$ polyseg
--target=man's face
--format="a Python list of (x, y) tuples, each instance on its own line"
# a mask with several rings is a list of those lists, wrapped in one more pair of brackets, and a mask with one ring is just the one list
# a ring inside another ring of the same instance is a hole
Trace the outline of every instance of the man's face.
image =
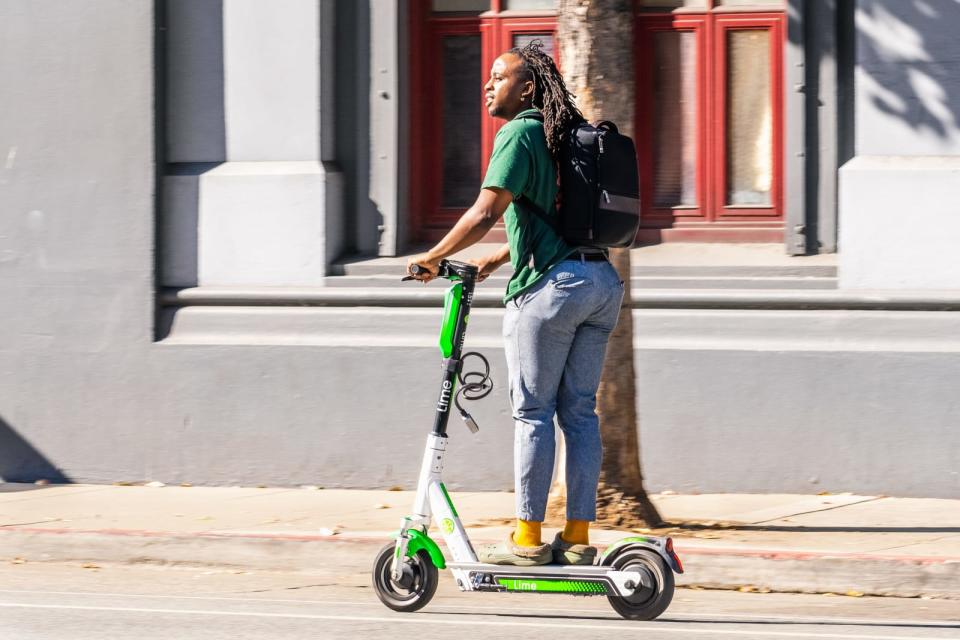
[(533, 81), (521, 79), (522, 60), (514, 54), (506, 53), (497, 58), (492, 65), (490, 77), (483, 87), (486, 108), (490, 116), (507, 120), (513, 119), (529, 101), (529, 97), (533, 90)]

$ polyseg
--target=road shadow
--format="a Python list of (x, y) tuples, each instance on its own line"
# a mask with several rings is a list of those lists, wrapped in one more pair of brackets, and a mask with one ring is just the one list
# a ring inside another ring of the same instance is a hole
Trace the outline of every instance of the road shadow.
[(16, 431), (13, 427), (0, 416), (0, 480), (6, 483), (24, 483), (17, 487), (9, 487), (9, 485), (0, 485), (0, 491), (20, 491), (42, 488), (42, 485), (31, 484), (41, 479), (52, 484), (72, 483), (71, 479), (58, 468)]

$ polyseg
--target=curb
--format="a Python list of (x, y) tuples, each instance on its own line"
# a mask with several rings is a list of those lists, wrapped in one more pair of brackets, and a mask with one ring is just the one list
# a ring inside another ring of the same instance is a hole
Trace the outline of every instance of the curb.
[[(0, 557), (17, 558), (40, 562), (68, 562), (139, 563), (225, 567), (285, 571), (316, 571), (330, 568), (330, 552), (341, 548), (336, 565), (366, 572), (369, 558), (356, 550), (369, 549), (370, 558), (390, 537), (390, 532), (367, 532), (326, 536), (299, 534), (207, 532), (185, 534), (166, 531), (45, 529), (16, 527), (0, 529)], [(960, 599), (960, 558), (919, 556), (898, 556), (768, 549), (705, 547), (681, 538), (674, 541), (686, 571), (676, 579), (678, 586), (756, 591), (816, 593)], [(491, 542), (479, 536), (475, 543)]]

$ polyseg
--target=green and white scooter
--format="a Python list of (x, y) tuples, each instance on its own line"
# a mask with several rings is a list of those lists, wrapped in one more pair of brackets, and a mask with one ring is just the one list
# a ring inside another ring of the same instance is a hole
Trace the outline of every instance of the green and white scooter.
[[(444, 260), (439, 266), (439, 276), (455, 283), (445, 293), (440, 345), (443, 358), (443, 374), (433, 430), (427, 438), (412, 515), (403, 519), (398, 537), (378, 552), (373, 569), (373, 586), (380, 600), (394, 611), (413, 612), (430, 602), (438, 586), (438, 570), (449, 568), (461, 591), (562, 593), (585, 596), (605, 595), (614, 609), (626, 619), (651, 620), (663, 613), (671, 602), (674, 589), (673, 572), (682, 573), (682, 566), (670, 539), (646, 536), (625, 538), (611, 545), (592, 566), (550, 565), (523, 567), (480, 563), (441, 478), (448, 439), (446, 431), (451, 405), (457, 408), (470, 431), (477, 433), (478, 425), (460, 403), (460, 399), (473, 400), (486, 396), (492, 389), (488, 361), (479, 353), (462, 353), (466, 329), (478, 271), (474, 265)], [(450, 556), (445, 558), (438, 545), (427, 533), (432, 519), (440, 531)], [(472, 356), (483, 363), (483, 371), (463, 373), (463, 362)]]

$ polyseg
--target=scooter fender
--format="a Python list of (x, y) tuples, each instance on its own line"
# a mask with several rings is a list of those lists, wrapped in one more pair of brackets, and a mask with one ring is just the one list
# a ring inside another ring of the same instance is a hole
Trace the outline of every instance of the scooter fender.
[(683, 574), (683, 568), (679, 558), (673, 549), (672, 539), (668, 538), (648, 536), (635, 536), (621, 539), (608, 547), (601, 556), (600, 566), (610, 566), (617, 557), (626, 550), (633, 548), (644, 548), (649, 549), (657, 553), (676, 574)]
[(433, 565), (438, 569), (445, 569), (446, 565), (444, 557), (436, 542), (432, 540), (429, 536), (415, 529), (411, 529), (406, 532), (409, 539), (407, 545), (406, 554), (409, 558), (414, 555), (421, 549), (426, 550), (430, 558)]

